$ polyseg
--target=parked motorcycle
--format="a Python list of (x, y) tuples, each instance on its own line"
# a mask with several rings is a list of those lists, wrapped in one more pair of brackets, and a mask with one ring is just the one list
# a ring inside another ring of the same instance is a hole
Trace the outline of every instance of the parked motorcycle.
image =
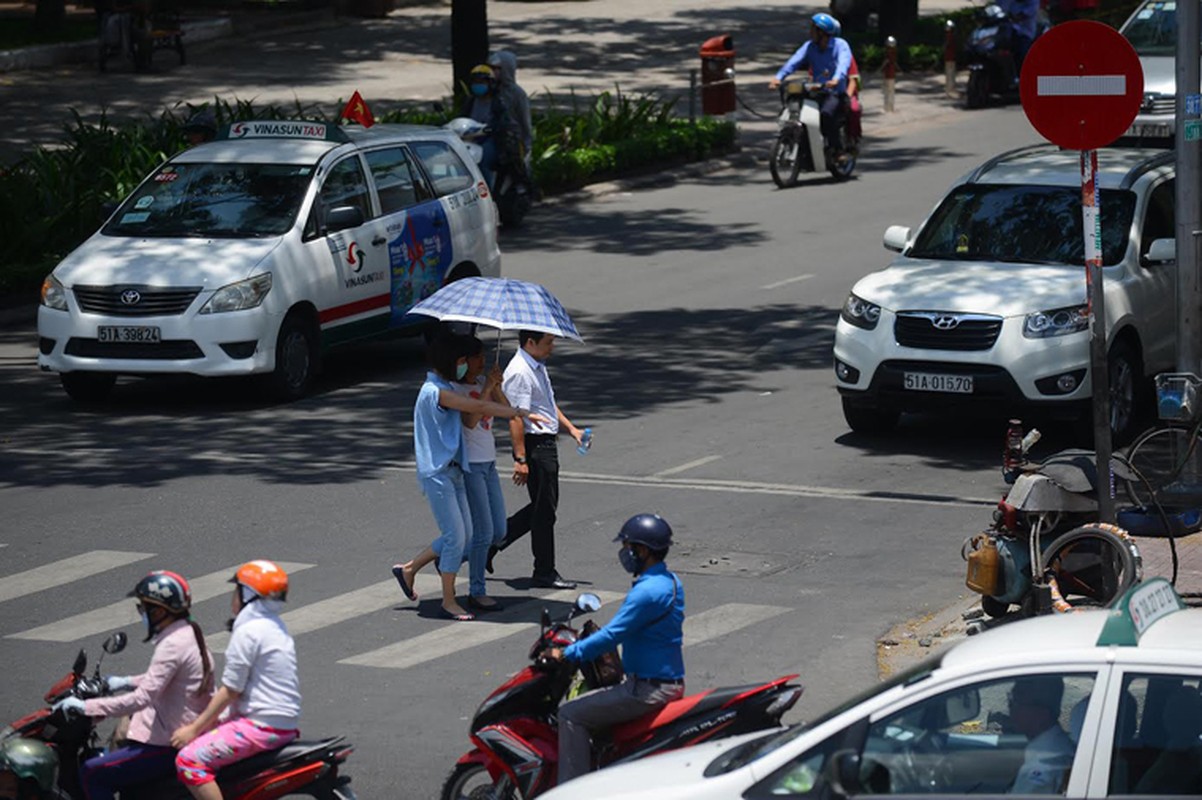
[(826, 142), (821, 131), (820, 104), (831, 91), (819, 84), (807, 83), (799, 77), (790, 76), (780, 85), (782, 108), (778, 120), (779, 133), (772, 149), (769, 165), (772, 178), (778, 187), (787, 188), (795, 185), (801, 172), (828, 172), (838, 180), (849, 178), (855, 167), (858, 156), (859, 138), (852, 135), (850, 124), (850, 110), (845, 111), (838, 142)]
[[(986, 107), (995, 97), (1010, 100), (1017, 99), (1019, 94), (1019, 67), (1014, 49), (1014, 26), (1005, 10), (996, 3), (988, 3), (976, 10), (976, 27), (969, 33), (962, 61), (970, 71), (965, 96), (967, 109)], [(1046, 12), (1040, 9), (1036, 30), (1036, 38), (1050, 27)]]
[[(540, 634), (528, 653), (532, 663), (487, 696), (472, 719), (470, 737), (473, 747), (460, 758), (444, 784), (441, 800), (489, 799), (494, 800), (529, 800), (556, 786), (558, 741), (556, 714), (561, 701), (572, 692), (577, 666), (543, 657), (552, 648), (562, 648), (598, 629), (590, 620), (579, 632), (570, 625), (575, 615), (597, 611), (602, 604), (596, 594), (582, 593), (564, 619), (554, 622), (544, 609)], [(789, 682), (798, 676), (790, 674), (764, 684), (713, 689), (679, 698), (653, 713), (615, 727), (603, 741), (594, 741), (594, 753), (598, 767), (625, 762), (696, 743), (781, 726), (780, 717), (797, 702), (804, 688)], [(581, 668), (582, 681), (576, 687), (587, 690), (621, 680), (620, 664), (612, 652)]]
[[(502, 224), (511, 227), (518, 227), (532, 208), (536, 192), (524, 159), (520, 152), (509, 152), (515, 148), (505, 148), (498, 143), (498, 157), (491, 191)], [(494, 134), (490, 127), (471, 118), (457, 117), (444, 126), (458, 135), (468, 146), (469, 151), (479, 165), (483, 159), (483, 142)]]
[[(315, 741), (295, 741), (281, 749), (262, 753), (223, 769), (217, 775), (224, 797), (234, 800), (271, 800), (288, 795), (303, 795), (323, 800), (354, 800), (350, 776), (340, 775), (340, 767), (354, 749), (341, 736)], [(43, 707), (0, 729), (0, 742), (12, 736), (41, 740), (55, 748), (60, 762), (59, 789), (73, 800), (80, 800), (84, 797), (80, 782), (80, 768), (85, 761), (102, 753), (95, 727), (96, 719)], [(85, 700), (107, 694), (105, 682), (100, 673), (101, 655), (90, 677), (86, 673), (88, 661), (86, 653), (81, 649), (69, 673), (50, 687), (43, 699), (50, 706), (71, 695)], [(172, 776), (120, 792), (123, 800), (191, 800), (187, 789)], [(104, 641), (104, 653), (115, 654), (125, 649), (127, 638), (124, 633), (117, 633)]]

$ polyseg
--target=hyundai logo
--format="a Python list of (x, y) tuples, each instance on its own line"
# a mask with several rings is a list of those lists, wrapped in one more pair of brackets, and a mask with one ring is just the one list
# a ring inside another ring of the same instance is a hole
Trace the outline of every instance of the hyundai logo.
[(936, 317), (932, 318), (931, 323), (936, 329), (946, 331), (954, 329), (960, 324), (960, 318), (952, 315), (941, 315)]
[(126, 289), (121, 293), (120, 297), (122, 304), (129, 306), (137, 305), (141, 299), (141, 295), (137, 290), (131, 289)]

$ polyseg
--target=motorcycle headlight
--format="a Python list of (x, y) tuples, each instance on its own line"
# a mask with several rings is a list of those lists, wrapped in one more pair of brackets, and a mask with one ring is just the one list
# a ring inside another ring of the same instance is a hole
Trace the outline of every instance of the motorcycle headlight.
[(52, 275), (46, 277), (42, 285), (41, 290), (40, 301), (42, 305), (52, 309), (67, 311), (66, 291), (60, 282)]
[(854, 294), (849, 294), (841, 311), (841, 318), (850, 324), (863, 329), (870, 330), (874, 329), (879, 321), (881, 306), (865, 301)]
[(1083, 305), (1037, 312), (1026, 316), (1022, 334), (1027, 338), (1043, 338), (1066, 335), (1087, 330), (1089, 325), (1088, 307)]
[(207, 314), (246, 310), (259, 306), (272, 287), (272, 273), (265, 273), (218, 289), (204, 305), (198, 313)]

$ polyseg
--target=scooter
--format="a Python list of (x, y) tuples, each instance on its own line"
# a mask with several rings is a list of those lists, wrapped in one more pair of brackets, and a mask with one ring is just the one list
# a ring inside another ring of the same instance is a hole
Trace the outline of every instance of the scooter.
[[(972, 109), (986, 107), (996, 97), (1006, 100), (1017, 99), (1019, 92), (1019, 67), (1014, 50), (1014, 26), (1006, 11), (996, 3), (989, 3), (976, 10), (977, 25), (968, 37), (962, 60), (970, 72), (965, 95), (966, 107)], [(1050, 27), (1046, 12), (1041, 9), (1037, 21), (1036, 38)]]
[[(341, 736), (315, 741), (295, 741), (281, 749), (262, 753), (223, 769), (217, 775), (224, 797), (234, 800), (271, 800), (288, 795), (302, 795), (324, 800), (356, 800), (348, 776), (338, 773), (353, 749)], [(17, 720), (0, 730), (0, 741), (14, 736), (44, 741), (55, 749), (59, 757), (59, 790), (73, 800), (81, 800), (84, 796), (80, 781), (80, 768), (85, 761), (102, 753), (93, 718), (42, 708)], [(81, 648), (69, 673), (51, 686), (42, 699), (50, 706), (69, 696), (85, 699), (103, 696), (108, 692), (100, 671), (101, 655), (91, 676), (86, 675), (88, 658)], [(172, 776), (122, 791), (122, 800), (191, 800), (187, 789)], [(123, 651), (128, 641), (124, 632), (107, 637), (102, 646), (105, 653), (113, 654)]]
[[(594, 593), (581, 594), (566, 617), (554, 623), (544, 609), (540, 634), (528, 653), (532, 663), (488, 695), (475, 714), (469, 730), (473, 748), (460, 757), (444, 784), (441, 800), (461, 800), (486, 797), (495, 800), (529, 800), (556, 786), (558, 746), (556, 716), (559, 703), (573, 691), (577, 666), (544, 657), (551, 648), (562, 648), (598, 629), (590, 620), (578, 631), (569, 624), (576, 615), (598, 611), (602, 603)], [(804, 688), (789, 682), (798, 676), (791, 674), (763, 684), (713, 689), (679, 698), (653, 713), (615, 727), (604, 741), (594, 741), (595, 765), (603, 767), (710, 740), (779, 727), (781, 716), (799, 700)], [(582, 665), (576, 689), (589, 690), (621, 681), (622, 674), (615, 654), (607, 653), (593, 663)]]
[(779, 133), (771, 153), (769, 164), (771, 176), (778, 187), (787, 188), (796, 185), (800, 172), (828, 172), (838, 180), (848, 179), (853, 173), (858, 156), (859, 138), (852, 135), (850, 123), (850, 109), (845, 109), (838, 142), (826, 142), (822, 134), (820, 104), (832, 91), (819, 84), (807, 83), (800, 77), (790, 76), (781, 83), (782, 108), (778, 120)]
[[(498, 141), (498, 154), (492, 193), (502, 226), (518, 227), (532, 208), (536, 192), (523, 156), (520, 152), (508, 152), (516, 148), (503, 148)], [(468, 147), (469, 152), (479, 165), (483, 161), (483, 142), (494, 134), (491, 128), (485, 124), (467, 117), (457, 117), (443, 126), (457, 134)]]

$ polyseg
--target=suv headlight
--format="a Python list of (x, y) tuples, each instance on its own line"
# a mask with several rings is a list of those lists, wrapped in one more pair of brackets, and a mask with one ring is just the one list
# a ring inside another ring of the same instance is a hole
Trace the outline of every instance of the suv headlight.
[(870, 303), (860, 298), (853, 293), (849, 295), (841, 311), (841, 318), (852, 325), (867, 330), (876, 328), (882, 308), (878, 305)]
[(41, 304), (51, 309), (67, 311), (66, 291), (61, 283), (53, 275), (49, 275), (45, 279), (42, 285), (40, 299)]
[(1076, 306), (1037, 312), (1026, 316), (1022, 334), (1027, 338), (1042, 338), (1066, 335), (1086, 330), (1089, 326), (1088, 306), (1084, 305)]
[(250, 309), (259, 306), (272, 287), (272, 273), (265, 273), (218, 289), (200, 310), (200, 314), (220, 313)]

